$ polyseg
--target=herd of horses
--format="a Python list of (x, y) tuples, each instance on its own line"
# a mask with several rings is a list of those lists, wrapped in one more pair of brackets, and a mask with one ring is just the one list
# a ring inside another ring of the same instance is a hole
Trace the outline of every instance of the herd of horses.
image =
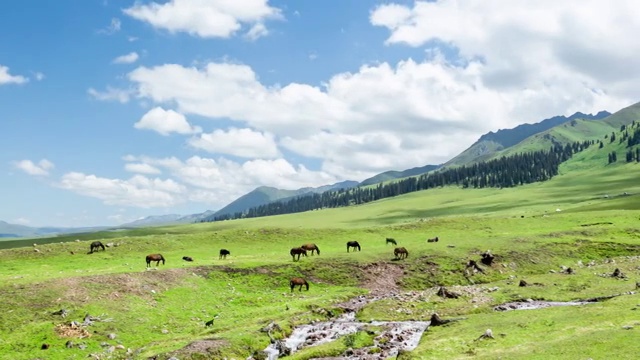
[[(291, 249), (290, 254), (294, 261), (299, 261), (301, 256), (308, 256), (307, 252), (311, 252), (311, 255), (320, 255), (320, 249), (315, 243), (308, 243)], [(299, 277), (295, 277), (290, 280), (290, 287), (292, 292), (297, 285), (300, 292), (305, 285), (307, 292), (309, 289), (309, 283), (303, 278)], [(147, 255), (145, 259), (147, 268), (151, 266), (151, 263), (155, 261), (157, 267), (161, 261), (164, 266), (166, 260), (161, 253)], [(399, 260), (408, 258), (409, 253), (405, 247), (394, 247), (394, 253), (395, 259)], [(105, 251), (107, 247), (99, 241), (95, 241), (90, 244), (90, 250), (89, 254), (93, 253), (101, 249)], [(346, 244), (348, 254), (351, 250), (356, 251), (361, 251), (361, 245), (356, 241), (348, 241)], [(219, 259), (224, 259), (231, 254), (229, 250), (225, 249), (221, 249), (219, 253)], [(385, 238), (385, 244), (397, 245), (397, 241), (392, 238)], [(439, 242), (438, 237), (427, 239), (427, 242)], [(185, 261), (192, 262), (194, 259), (188, 256), (181, 258)]]

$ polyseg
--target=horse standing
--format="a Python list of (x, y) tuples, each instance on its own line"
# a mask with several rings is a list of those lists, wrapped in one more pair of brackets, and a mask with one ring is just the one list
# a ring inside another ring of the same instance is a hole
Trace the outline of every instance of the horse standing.
[(397, 245), (397, 243), (395, 239), (391, 238), (386, 238), (386, 244), (390, 244)]
[(439, 240), (440, 239), (436, 236), (435, 238), (431, 238), (426, 241), (428, 242), (438, 242)]
[(403, 247), (398, 247), (394, 249), (394, 254), (397, 260), (398, 259), (404, 259), (408, 257), (408, 251)]
[(348, 242), (347, 243), (347, 252), (349, 252), (350, 248), (353, 247), (355, 252), (356, 247), (359, 252), (361, 249), (361, 248), (360, 244), (356, 241), (350, 241)]
[(300, 256), (303, 255), (306, 257), (307, 257), (307, 253), (305, 249), (301, 247), (297, 247), (299, 248), (293, 248), (290, 250), (290, 254), (295, 262), (295, 258), (296, 254), (298, 258), (297, 260), (300, 260)]
[(230, 251), (226, 249), (221, 249), (219, 253), (219, 259), (226, 259), (226, 256), (229, 255), (230, 255)]
[(99, 250), (99, 248), (102, 248), (103, 251), (106, 250), (105, 246), (99, 241), (95, 241), (90, 244), (90, 252), (88, 253), (92, 253)]
[(305, 279), (297, 277), (290, 279), (290, 285), (291, 291), (292, 293), (295, 287), (295, 286), (299, 286), (299, 291), (301, 291), (303, 285), (307, 287), (306, 288), (307, 292), (309, 289), (309, 284)]
[(307, 251), (311, 251), (311, 255), (313, 255), (315, 250), (315, 253), (316, 251), (318, 255), (320, 255), (320, 251), (316, 244), (312, 243), (308, 243), (310, 244), (305, 244), (300, 247), (301, 248)]
[(160, 254), (151, 254), (146, 256), (146, 261), (147, 267), (148, 267), (152, 266), (150, 265), (152, 261), (156, 261), (156, 266), (158, 266), (160, 261), (162, 261), (163, 265), (165, 264), (165, 258)]

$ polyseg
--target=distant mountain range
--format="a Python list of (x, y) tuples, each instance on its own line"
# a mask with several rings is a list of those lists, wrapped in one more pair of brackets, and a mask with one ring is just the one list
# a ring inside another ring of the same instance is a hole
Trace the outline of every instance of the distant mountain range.
[(155, 226), (181, 224), (205, 221), (212, 221), (215, 217), (233, 214), (246, 211), (251, 208), (277, 201), (286, 200), (310, 194), (370, 185), (424, 174), (436, 170), (465, 165), (517, 153), (546, 149), (555, 144), (563, 144), (582, 139), (590, 139), (606, 134), (640, 118), (640, 102), (612, 114), (606, 111), (601, 111), (594, 115), (577, 112), (569, 117), (557, 116), (532, 124), (523, 124), (511, 129), (503, 129), (482, 135), (475, 143), (461, 153), (444, 164), (423, 166), (400, 171), (387, 171), (360, 182), (346, 181), (314, 188), (308, 187), (295, 190), (285, 190), (272, 187), (262, 186), (240, 197), (218, 211), (209, 210), (203, 213), (186, 215), (173, 214), (147, 217), (115, 227), (73, 228), (57, 228), (53, 227), (39, 228), (10, 224), (0, 221), (0, 237), (33, 237), (66, 233), (97, 231), (107, 229)]

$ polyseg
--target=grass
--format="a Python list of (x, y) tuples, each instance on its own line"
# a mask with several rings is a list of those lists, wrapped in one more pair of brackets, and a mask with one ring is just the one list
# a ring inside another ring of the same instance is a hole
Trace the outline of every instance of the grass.
[[(107, 354), (102, 342), (131, 349), (133, 359), (158, 355), (165, 360), (182, 348), (179, 359), (222, 358), (244, 358), (265, 348), (270, 340), (260, 329), (275, 320), (288, 335), (296, 325), (326, 318), (316, 309), (333, 307), (337, 303), (368, 292), (384, 274), (375, 273), (372, 268), (398, 269), (386, 284), (404, 295), (403, 302), (389, 299), (371, 303), (358, 314), (359, 320), (390, 320), (427, 319), (436, 311), (443, 317), (466, 317), (450, 325), (428, 329), (417, 349), (398, 358), (478, 359), (631, 358), (638, 352), (633, 340), (640, 318), (633, 310), (638, 302), (638, 295), (627, 295), (580, 307), (563, 307), (524, 311), (494, 312), (493, 305), (524, 298), (566, 301), (632, 291), (640, 274), (637, 265), (640, 242), (637, 163), (586, 167), (576, 160), (593, 164), (601, 160), (591, 148), (561, 167), (561, 175), (549, 181), (510, 189), (464, 190), (450, 187), (413, 193), (365, 205), (273, 217), (26, 240), (8, 246), (23, 245), (0, 252), (0, 359), (62, 359), (85, 358), (92, 353), (116, 359), (127, 357), (124, 349)], [(295, 353), (291, 359), (304, 359), (341, 354), (349, 347), (371, 346), (372, 334), (364, 332)], [(86, 313), (109, 320), (89, 326), (91, 336), (84, 339), (60, 337), (54, 326), (83, 320)], [(483, 274), (464, 276), (465, 263), (489, 248), (497, 256), (496, 263)], [(309, 242), (318, 244), (322, 253), (293, 262), (288, 249)], [(392, 248), (383, 239), (393, 237), (410, 252), (408, 259), (394, 262)], [(288, 278), (301, 275), (311, 281), (310, 291), (289, 291)], [(168, 263), (146, 270), (145, 254), (162, 252)], [(461, 293), (461, 298), (444, 300), (434, 293), (441, 284)], [(115, 244), (103, 252), (87, 254), (91, 239)], [(203, 354), (185, 350), (186, 345), (205, 339), (212, 344)], [(347, 240), (359, 240), (363, 251), (346, 253)], [(605, 277), (617, 267), (628, 275), (628, 281)], [(474, 341), (489, 327), (496, 339)], [(218, 259), (219, 248), (232, 250), (226, 261)], [(563, 265), (576, 269), (574, 276), (558, 273)], [(86, 345), (86, 349), (64, 347), (67, 340)], [(70, 310), (67, 319), (51, 313), (62, 308)], [(519, 279), (542, 285), (519, 288)], [(194, 257), (194, 263), (181, 261), (182, 255)], [(439, 243), (427, 243), (425, 239), (439, 236)], [(204, 322), (215, 318), (213, 327), (205, 327)], [(39, 350), (44, 342), (51, 348)]]

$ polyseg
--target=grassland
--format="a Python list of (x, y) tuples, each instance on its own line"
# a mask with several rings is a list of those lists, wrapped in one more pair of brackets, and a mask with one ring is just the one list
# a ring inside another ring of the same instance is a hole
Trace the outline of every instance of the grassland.
[[(400, 355), (405, 359), (538, 359), (635, 358), (639, 349), (635, 341), (640, 323), (640, 313), (634, 311), (640, 299), (633, 293), (590, 305), (504, 312), (493, 311), (493, 305), (525, 298), (564, 301), (631, 292), (640, 276), (637, 256), (640, 248), (638, 163), (603, 165), (608, 149), (589, 148), (561, 168), (561, 175), (547, 182), (510, 189), (461, 190), (453, 187), (418, 192), (359, 206), (272, 217), (69, 236), (9, 243), (24, 246), (0, 251), (0, 359), (80, 359), (92, 354), (99, 358), (166, 359), (175, 354), (179, 359), (242, 359), (267, 347), (270, 339), (260, 329), (274, 320), (288, 334), (296, 325), (326, 318), (322, 309), (332, 309), (337, 303), (373, 290), (398, 292), (400, 297), (373, 302), (358, 313), (359, 320), (427, 320), (435, 311), (443, 317), (466, 317), (448, 326), (430, 328), (416, 350)], [(363, 333), (296, 353), (290, 358), (299, 359), (338, 355), (348, 348), (371, 344), (371, 334)], [(55, 329), (72, 321), (82, 322), (86, 313), (104, 320), (87, 327), (90, 338), (63, 337)], [(489, 248), (497, 255), (496, 263), (483, 274), (464, 276), (465, 264)], [(288, 254), (289, 248), (309, 242), (318, 243), (322, 254), (294, 262)], [(395, 261), (384, 239), (391, 236), (411, 252), (407, 260)], [(310, 291), (289, 292), (288, 278), (301, 275), (311, 281)], [(159, 251), (168, 263), (147, 271), (143, 256)], [(117, 245), (96, 253), (86, 254), (93, 238)], [(441, 284), (463, 295), (457, 299), (444, 299), (434, 294)], [(362, 252), (346, 253), (345, 242), (354, 239), (362, 243)], [(475, 341), (487, 328), (492, 329), (496, 339)], [(617, 267), (629, 277), (625, 280), (607, 277)], [(232, 255), (225, 260), (218, 260), (217, 250), (227, 247)], [(560, 273), (561, 265), (577, 270), (572, 276)], [(518, 287), (521, 278), (540, 286)], [(51, 313), (64, 308), (70, 312), (66, 318)], [(442, 241), (428, 244), (425, 239), (436, 236)], [(195, 258), (193, 263), (181, 261), (182, 255)], [(213, 327), (205, 327), (204, 322), (215, 318)], [(110, 347), (122, 344), (124, 351)], [(64, 347), (69, 340), (77, 346)]]

